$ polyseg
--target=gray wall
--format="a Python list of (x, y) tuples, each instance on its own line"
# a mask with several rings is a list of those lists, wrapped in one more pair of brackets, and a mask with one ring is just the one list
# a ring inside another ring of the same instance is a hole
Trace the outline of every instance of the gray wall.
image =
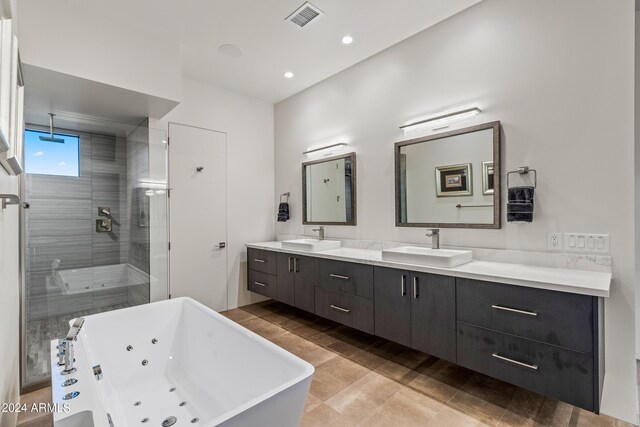
[[(69, 307), (69, 303), (63, 298), (56, 298), (56, 292), (47, 292), (46, 277), (51, 275), (52, 264), (57, 258), (61, 261), (59, 269), (81, 268), (94, 266), (127, 263), (129, 251), (129, 220), (127, 216), (127, 174), (126, 139), (112, 136), (69, 131), (80, 136), (80, 177), (75, 177), (29, 174), (25, 175), (26, 198), (32, 207), (26, 213), (27, 311), (29, 318), (38, 318), (69, 311), (81, 307)], [(96, 233), (95, 222), (99, 206), (111, 207), (114, 230), (110, 233)], [(90, 309), (92, 302), (88, 300), (82, 309)], [(44, 129), (37, 126), (26, 126), (30, 129)]]

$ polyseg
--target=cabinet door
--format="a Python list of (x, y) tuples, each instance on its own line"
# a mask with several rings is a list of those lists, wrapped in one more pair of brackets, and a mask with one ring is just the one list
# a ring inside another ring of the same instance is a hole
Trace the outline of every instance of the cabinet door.
[(418, 350), (452, 362), (456, 362), (456, 337), (455, 314), (455, 278), (440, 275), (413, 273), (411, 284), (411, 347)]
[(293, 266), (294, 262), (294, 256), (286, 253), (277, 253), (276, 267), (277, 275), (277, 300), (290, 305), (294, 305), (295, 297), (294, 299), (295, 275)]
[(374, 272), (374, 334), (409, 347), (411, 343), (411, 310), (410, 287), (411, 273), (403, 270), (375, 267)]
[(295, 272), (295, 306), (299, 308), (314, 313), (314, 303), (315, 299), (314, 288), (317, 282), (317, 261), (315, 258), (300, 256), (296, 256), (293, 265)]

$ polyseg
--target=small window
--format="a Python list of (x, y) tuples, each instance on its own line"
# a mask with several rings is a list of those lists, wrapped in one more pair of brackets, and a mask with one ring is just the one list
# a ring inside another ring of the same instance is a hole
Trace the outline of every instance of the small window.
[(61, 134), (54, 134), (56, 141), (46, 140), (51, 135), (47, 132), (31, 130), (25, 130), (24, 153), (25, 173), (76, 177), (80, 177), (79, 156), (79, 136)]

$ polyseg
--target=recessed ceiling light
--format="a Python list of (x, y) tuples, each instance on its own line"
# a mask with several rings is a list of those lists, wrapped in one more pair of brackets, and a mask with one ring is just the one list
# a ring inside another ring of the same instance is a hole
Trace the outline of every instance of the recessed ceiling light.
[(342, 43), (346, 45), (348, 45), (352, 43), (353, 42), (353, 38), (351, 36), (347, 35), (342, 38)]
[(230, 57), (236, 58), (242, 56), (244, 52), (243, 52), (241, 48), (236, 45), (232, 44), (224, 44), (219, 47), (219, 52), (223, 55)]
[(289, 72), (285, 72), (284, 75), (285, 78), (290, 79), (294, 77), (294, 74), (293, 73), (288, 71)]

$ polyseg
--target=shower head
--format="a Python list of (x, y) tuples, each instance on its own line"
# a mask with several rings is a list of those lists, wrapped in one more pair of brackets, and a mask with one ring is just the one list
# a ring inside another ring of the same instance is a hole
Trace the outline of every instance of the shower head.
[(49, 113), (50, 119), (50, 136), (39, 136), (40, 140), (49, 142), (60, 143), (64, 143), (65, 141), (64, 139), (60, 138), (56, 138), (54, 135), (54, 118), (55, 114), (51, 113)]

